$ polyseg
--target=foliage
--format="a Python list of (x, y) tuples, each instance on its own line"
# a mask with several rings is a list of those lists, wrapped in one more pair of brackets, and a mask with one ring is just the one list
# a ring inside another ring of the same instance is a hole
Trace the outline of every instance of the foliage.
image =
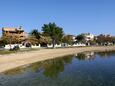
[(9, 35), (7, 36), (3, 36), (1, 39), (1, 40), (4, 45), (7, 44), (12, 44), (21, 43), (22, 40), (21, 40), (19, 36), (15, 35), (16, 36)]
[(43, 43), (47, 44), (51, 44), (52, 40), (51, 37), (43, 36), (41, 36), (40, 41), (41, 45)]
[(78, 42), (84, 42), (85, 40), (85, 36), (82, 34), (79, 35), (78, 34), (76, 38)]
[(89, 43), (91, 45), (96, 45), (96, 43), (97, 45), (96, 40), (90, 40), (86, 43)]
[(65, 43), (72, 44), (73, 43), (73, 39), (71, 35), (66, 35), (62, 38), (62, 42)]
[(30, 32), (30, 37), (28, 38), (29, 42), (33, 45), (38, 44), (43, 44), (43, 43), (47, 44), (51, 43), (52, 40), (51, 39), (49, 36), (44, 36), (46, 35), (40, 33), (40, 31), (39, 33), (37, 29), (35, 29)]
[(30, 35), (28, 39), (28, 40), (32, 45), (39, 44), (40, 44), (41, 33), (36, 29), (33, 29), (30, 33)]
[(33, 29), (30, 33), (30, 35), (35, 37), (35, 38), (39, 40), (41, 36), (40, 32), (36, 29)]
[(101, 45), (105, 45), (106, 44), (107, 45), (109, 43), (113, 43), (114, 45), (115, 41), (115, 37), (109, 36), (111, 35), (105, 35), (101, 34), (97, 36), (97, 38), (96, 42)]
[(42, 26), (43, 35), (51, 37), (53, 45), (54, 48), (55, 46), (55, 44), (60, 42), (62, 38), (63, 34), (63, 30), (60, 26), (59, 28), (55, 23), (50, 23), (48, 24), (44, 24), (43, 28)]
[(40, 43), (38, 39), (34, 36), (29, 36), (29, 38), (27, 39), (32, 45), (39, 44)]

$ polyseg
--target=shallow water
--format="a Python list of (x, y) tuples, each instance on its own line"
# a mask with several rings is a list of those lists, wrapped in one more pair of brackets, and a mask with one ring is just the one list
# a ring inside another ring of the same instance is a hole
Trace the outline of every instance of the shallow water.
[(115, 86), (115, 52), (113, 51), (109, 52), (101, 52), (97, 53), (91, 52), (86, 52), (75, 55), (66, 56), (62, 58), (54, 59), (36, 63), (29, 65), (24, 66), (11, 70), (5, 72), (0, 74), (0, 86)]

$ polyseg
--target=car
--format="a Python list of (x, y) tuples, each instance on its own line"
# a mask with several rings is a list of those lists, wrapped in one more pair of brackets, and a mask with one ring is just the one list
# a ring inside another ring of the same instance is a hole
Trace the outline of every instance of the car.
[(19, 45), (15, 45), (12, 49), (9, 50), (14, 51), (20, 50), (20, 49)]
[(0, 46), (0, 50), (4, 50), (5, 49), (4, 46)]

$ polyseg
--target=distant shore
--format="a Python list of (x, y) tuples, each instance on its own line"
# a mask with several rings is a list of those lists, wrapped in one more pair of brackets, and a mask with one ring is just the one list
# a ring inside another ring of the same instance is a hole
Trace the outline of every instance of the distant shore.
[(19, 53), (15, 53), (11, 54), (3, 55), (0, 56), (0, 72), (2, 72), (18, 67), (29, 64), (36, 62), (42, 61), (50, 59), (52, 59), (68, 55), (72, 54), (76, 54), (81, 52), (90, 51), (110, 51), (115, 50), (115, 46), (95, 46), (91, 47), (84, 47), (68, 48), (52, 49), (43, 49), (36, 51), (23, 52)]

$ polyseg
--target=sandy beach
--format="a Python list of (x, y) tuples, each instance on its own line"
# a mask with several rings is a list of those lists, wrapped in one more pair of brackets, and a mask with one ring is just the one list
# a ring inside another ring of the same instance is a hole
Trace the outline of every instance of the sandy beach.
[(17, 67), (25, 65), (36, 62), (46, 60), (55, 58), (67, 55), (81, 53), (79, 52), (90, 51), (104, 51), (108, 50), (107, 51), (111, 50), (115, 50), (115, 46), (105, 46), (101, 47), (100, 46), (96, 47), (82, 47), (76, 48), (78, 47), (74, 48), (68, 48), (52, 49), (43, 49), (36, 51), (23, 52), (19, 53), (12, 54), (6, 55), (1, 55), (0, 58), (0, 72), (3, 72)]

